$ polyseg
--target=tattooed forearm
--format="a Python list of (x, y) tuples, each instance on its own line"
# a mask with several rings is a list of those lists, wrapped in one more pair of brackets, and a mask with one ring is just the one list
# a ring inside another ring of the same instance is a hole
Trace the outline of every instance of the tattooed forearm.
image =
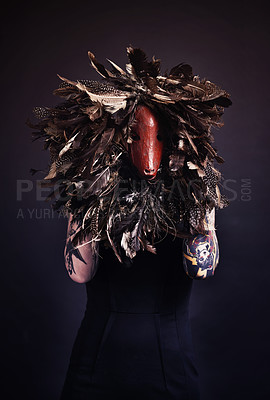
[(207, 215), (205, 222), (205, 228), (209, 229), (207, 230), (205, 235), (200, 234), (183, 240), (183, 262), (184, 268), (186, 272), (191, 278), (196, 279), (204, 279), (210, 276), (213, 276), (216, 267), (219, 261), (219, 248), (216, 234), (214, 229), (214, 220), (213, 211), (211, 215)]
[(98, 248), (97, 243), (91, 241), (91, 237), (88, 235), (84, 240), (80, 242), (74, 247), (72, 243), (72, 240), (80, 228), (81, 221), (72, 222), (72, 217), (70, 216), (68, 224), (67, 237), (64, 251), (64, 255), (66, 268), (70, 276), (74, 281), (82, 283), (87, 281), (93, 278), (97, 270), (98, 266)]
[(80, 222), (74, 223), (76, 222), (72, 222), (71, 223), (72, 219), (70, 216), (68, 223), (67, 237), (64, 251), (64, 255), (66, 264), (67, 272), (71, 275), (76, 272), (74, 266), (74, 258), (79, 258), (82, 262), (86, 263), (85, 262), (82, 257), (80, 252), (79, 249), (74, 248), (72, 243), (72, 239), (80, 227)]
[(80, 252), (79, 248), (74, 248), (72, 244), (71, 239), (72, 235), (71, 234), (69, 238), (67, 238), (64, 254), (68, 271), (70, 275), (73, 273), (77, 274), (76, 273), (74, 266), (74, 260), (77, 259), (86, 264), (86, 262), (82, 256), (81, 252)]

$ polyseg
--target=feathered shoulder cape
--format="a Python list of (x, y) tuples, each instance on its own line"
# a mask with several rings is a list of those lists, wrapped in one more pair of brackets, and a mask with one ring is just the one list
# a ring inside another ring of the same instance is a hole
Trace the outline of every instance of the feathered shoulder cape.
[[(155, 253), (155, 241), (167, 233), (184, 237), (191, 234), (204, 233), (203, 220), (206, 212), (214, 208), (223, 208), (229, 203), (219, 191), (220, 173), (213, 165), (213, 161), (224, 162), (213, 146), (212, 127), (222, 127), (221, 117), (225, 108), (231, 104), (228, 93), (209, 81), (193, 75), (191, 66), (182, 63), (172, 68), (168, 75), (161, 76), (160, 71), (160, 61), (153, 57), (150, 62), (141, 49), (129, 47), (127, 51), (129, 61), (125, 71), (108, 59), (111, 66), (110, 71), (98, 62), (93, 54), (89, 52), (90, 63), (102, 77), (102, 81), (77, 80), (75, 82), (59, 76), (62, 81), (59, 88), (53, 92), (64, 100), (55, 107), (35, 107), (34, 114), (40, 120), (37, 124), (28, 123), (36, 130), (32, 134), (34, 140), (40, 138), (44, 139), (44, 148), (50, 151), (50, 165), (45, 177), (39, 184), (53, 188), (47, 200), (52, 200), (54, 209), (71, 213), (74, 219), (81, 221), (81, 228), (73, 242), (75, 246), (86, 234), (91, 233), (93, 244), (100, 241), (112, 247), (120, 262), (123, 252), (132, 259), (141, 248)], [(166, 147), (158, 173), (154, 181), (142, 181), (129, 160), (128, 147), (132, 140), (131, 129), (137, 104), (142, 103), (151, 107), (159, 117), (166, 134)], [(38, 170), (31, 169), (33, 174)]]

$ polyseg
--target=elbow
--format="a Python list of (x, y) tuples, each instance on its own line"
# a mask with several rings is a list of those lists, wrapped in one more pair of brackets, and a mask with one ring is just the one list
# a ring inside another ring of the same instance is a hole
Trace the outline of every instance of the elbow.
[(81, 284), (86, 283), (92, 279), (94, 277), (90, 275), (92, 274), (77, 273), (75, 270), (70, 270), (66, 264), (66, 268), (69, 276), (74, 282), (79, 283)]
[(87, 283), (87, 282), (91, 280), (91, 277), (89, 277), (81, 276), (75, 273), (71, 273), (73, 274), (69, 274), (70, 278), (75, 282), (81, 284)]
[(183, 264), (186, 274), (192, 279), (197, 280), (201, 280), (214, 276), (215, 270), (218, 264), (219, 260), (219, 259), (216, 255), (216, 253), (210, 254), (206, 259), (202, 261), (193, 257), (188, 256), (184, 252), (183, 257)]
[(199, 280), (206, 279), (210, 277), (214, 276), (216, 267), (217, 267), (218, 263), (214, 263), (204, 267), (205, 266), (200, 266), (197, 268), (197, 272), (193, 277), (193, 279)]
[(92, 275), (91, 270), (84, 270), (81, 268), (75, 268), (75, 267), (72, 263), (72, 266), (69, 261), (65, 257), (65, 265), (67, 272), (69, 276), (74, 282), (79, 283), (81, 284), (86, 283), (89, 281), (93, 278), (93, 273)]

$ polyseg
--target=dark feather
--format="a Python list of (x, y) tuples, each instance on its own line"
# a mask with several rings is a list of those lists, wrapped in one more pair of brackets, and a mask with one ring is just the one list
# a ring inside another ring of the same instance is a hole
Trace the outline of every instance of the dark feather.
[(95, 56), (92, 52), (88, 51), (88, 56), (93, 67), (103, 78), (108, 78), (113, 75), (101, 64), (97, 61)]
[(130, 47), (127, 48), (128, 55), (130, 62), (134, 69), (136, 76), (143, 79), (144, 81), (148, 76), (154, 78), (155, 78), (159, 75), (160, 71), (160, 60), (156, 60), (153, 56), (152, 61), (148, 62), (146, 54), (139, 48), (134, 48), (130, 46)]
[(177, 65), (170, 70), (169, 77), (174, 78), (190, 80), (192, 80), (193, 76), (193, 73), (192, 68), (189, 64), (181, 63)]
[[(142, 49), (130, 47), (127, 50), (130, 63), (127, 68), (128, 74), (111, 61), (112, 71), (108, 71), (103, 65), (99, 63), (93, 53), (89, 52), (89, 56), (92, 66), (107, 82), (83, 80), (72, 81), (63, 77), (59, 88), (54, 93), (63, 98), (63, 102), (54, 107), (40, 107), (35, 109), (35, 115), (39, 120), (37, 124), (28, 123), (35, 131), (32, 136), (44, 140), (44, 149), (48, 149), (50, 153), (49, 171), (40, 183), (41, 187), (51, 187), (52, 191), (47, 200), (54, 200), (52, 207), (57, 211), (62, 209), (83, 220), (82, 235), (89, 231), (95, 236), (95, 240), (103, 241), (114, 250), (116, 256), (121, 262), (123, 250), (132, 258), (141, 248), (155, 253), (155, 240), (167, 233), (181, 237), (203, 231), (203, 220), (206, 209), (225, 207), (228, 203), (225, 197), (219, 193), (218, 187), (221, 175), (211, 164), (214, 158), (220, 163), (224, 161), (212, 145), (213, 140), (212, 127), (219, 127), (223, 124), (221, 118), (225, 107), (231, 104), (228, 93), (209, 81), (193, 75), (192, 68), (188, 64), (182, 63), (171, 69), (169, 76), (160, 76), (160, 61), (153, 58), (149, 61)], [(144, 187), (135, 167), (130, 163), (128, 138), (137, 106), (141, 101), (157, 113), (164, 131), (166, 145), (161, 166), (154, 181), (146, 182)], [(39, 170), (32, 169), (33, 174)], [(121, 184), (125, 190), (121, 192)]]

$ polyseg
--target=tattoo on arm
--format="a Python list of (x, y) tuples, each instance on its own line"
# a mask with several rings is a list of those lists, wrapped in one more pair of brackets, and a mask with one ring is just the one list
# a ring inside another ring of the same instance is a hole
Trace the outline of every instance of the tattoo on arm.
[[(85, 240), (80, 244), (74, 247), (72, 243), (74, 236), (79, 230), (83, 221), (80, 220), (74, 223), (70, 218), (68, 229), (66, 243), (64, 251), (64, 255), (67, 269), (69, 275), (76, 274), (76, 267), (81, 268), (81, 263), (85, 264), (85, 266), (90, 263), (91, 267), (88, 272), (91, 273), (91, 277), (95, 276), (98, 266), (98, 243), (88, 243), (89, 238)], [(86, 248), (83, 246), (87, 246)]]
[(81, 225), (81, 220), (77, 221), (77, 225), (75, 230), (75, 225), (74, 220), (72, 223), (70, 218), (69, 224), (66, 242), (64, 253), (65, 259), (66, 259), (67, 269), (69, 274), (72, 275), (72, 273), (76, 274), (76, 272), (74, 266), (74, 260), (73, 262), (74, 257), (86, 264), (86, 263), (81, 254), (79, 250), (79, 249), (74, 248), (72, 244), (72, 239), (76, 232), (77, 232)]
[(183, 240), (183, 262), (184, 268), (186, 272), (191, 278), (196, 279), (204, 279), (210, 276), (213, 276), (216, 267), (219, 261), (219, 248), (214, 226), (214, 219), (213, 214), (211, 216), (207, 215), (205, 219), (205, 226), (207, 230), (205, 235), (200, 234)]
[(67, 263), (67, 269), (70, 275), (73, 273), (76, 274), (76, 272), (74, 266), (73, 257), (77, 258), (85, 264), (87, 264), (86, 263), (81, 254), (79, 249), (74, 248), (71, 242), (71, 240), (72, 239), (68, 238), (66, 243), (65, 250), (65, 256)]

